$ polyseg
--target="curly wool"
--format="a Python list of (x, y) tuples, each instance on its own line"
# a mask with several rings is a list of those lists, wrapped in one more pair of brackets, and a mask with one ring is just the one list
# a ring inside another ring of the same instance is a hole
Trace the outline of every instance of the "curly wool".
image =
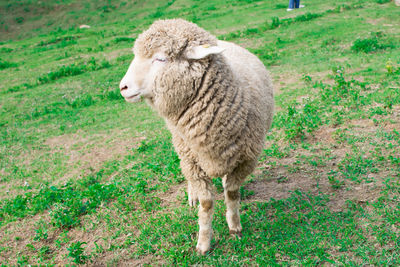
[(185, 49), (204, 44), (215, 45), (217, 44), (217, 39), (204, 30), (200, 28), (195, 24), (179, 19), (173, 19), (171, 20), (160, 20), (153, 23), (149, 29), (138, 36), (134, 46), (135, 54), (139, 53), (141, 55), (149, 58), (157, 51), (163, 51), (170, 58), (177, 58)]
[[(271, 123), (273, 106), (272, 86), (267, 73), (264, 81), (250, 81), (245, 73), (234, 72), (232, 63), (228, 63), (224, 53), (219, 55), (213, 55), (201, 60), (185, 60), (183, 53), (193, 47), (204, 44), (217, 45), (217, 39), (213, 36), (193, 23), (178, 19), (156, 22), (146, 31), (138, 37), (134, 47), (135, 53), (149, 58), (155, 53), (160, 51), (168, 55), (168, 59), (172, 62), (161, 74), (156, 77), (154, 87), (155, 95), (151, 102), (154, 107), (166, 121), (173, 137), (173, 142), (181, 160), (182, 172), (194, 172), (186, 169), (191, 168), (195, 165), (201, 168), (208, 177), (199, 177), (199, 179), (222, 176), (232, 173), (241, 164), (248, 165), (240, 180), (244, 179), (255, 167), (257, 159), (264, 145), (264, 136)], [(253, 57), (258, 61), (255, 56), (247, 52), (243, 57)], [(265, 70), (261, 62), (259, 66)], [(249, 77), (255, 76), (250, 73)]]

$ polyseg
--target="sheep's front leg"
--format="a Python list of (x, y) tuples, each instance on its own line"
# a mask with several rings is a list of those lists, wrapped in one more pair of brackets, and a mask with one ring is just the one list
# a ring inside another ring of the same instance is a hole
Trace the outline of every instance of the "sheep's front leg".
[(199, 235), (196, 249), (200, 254), (204, 255), (210, 248), (212, 236), (212, 223), (214, 207), (214, 200), (211, 179), (207, 175), (195, 161), (189, 157), (182, 157), (181, 162), (181, 166), (182, 172), (188, 181), (188, 193), (189, 203), (191, 206), (196, 205), (198, 199), (200, 203), (198, 214), (199, 220)]
[(228, 225), (230, 234), (233, 235), (240, 237), (242, 236), (242, 227), (240, 221), (240, 216), (239, 212), (240, 208), (240, 191), (239, 193), (240, 184), (234, 186), (228, 183), (226, 183), (226, 179), (224, 179), (224, 190), (225, 202), (227, 210), (226, 214), (226, 218)]
[(196, 158), (192, 152), (188, 147), (183, 139), (177, 134), (173, 134), (172, 139), (174, 146), (181, 160), (180, 164), (182, 172), (188, 182), (187, 190), (188, 196), (188, 201), (190, 206), (192, 207), (196, 206), (199, 200), (198, 193), (193, 181), (194, 181), (206, 176), (204, 172), (197, 164)]

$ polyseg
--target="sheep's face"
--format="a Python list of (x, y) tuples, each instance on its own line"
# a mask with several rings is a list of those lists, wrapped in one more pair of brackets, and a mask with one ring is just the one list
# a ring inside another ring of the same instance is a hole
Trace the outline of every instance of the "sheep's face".
[[(217, 46), (202, 45), (193, 47), (182, 53), (182, 57), (177, 59), (168, 58), (164, 52), (155, 52), (152, 56), (148, 57), (142, 55), (136, 51), (135, 56), (120, 84), (121, 95), (129, 102), (137, 102), (142, 98), (153, 99), (156, 93), (162, 93), (166, 88), (161, 89), (156, 87), (165, 87), (166, 80), (169, 80), (176, 85), (180, 84), (180, 81), (187, 80), (190, 75), (188, 69), (190, 64), (188, 62), (189, 60), (193, 62), (203, 59), (209, 55), (222, 53), (223, 49)], [(171, 76), (175, 76), (175, 79), (167, 79)], [(190, 80), (189, 84), (193, 84)]]
[(125, 75), (121, 81), (120, 84), (121, 95), (129, 102), (135, 102), (140, 101), (141, 97), (148, 98), (152, 98), (153, 94), (152, 90), (156, 75), (161, 72), (161, 70), (167, 62), (166, 56), (162, 53), (155, 53), (152, 57), (148, 58), (137, 54), (134, 59), (131, 63)]

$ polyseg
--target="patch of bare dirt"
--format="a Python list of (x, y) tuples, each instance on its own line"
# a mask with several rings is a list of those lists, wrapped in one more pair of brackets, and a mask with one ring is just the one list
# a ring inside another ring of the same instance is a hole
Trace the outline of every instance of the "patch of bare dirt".
[[(282, 89), (286, 87), (291, 87), (296, 86), (300, 83), (304, 84), (303, 83), (303, 75), (308, 75), (305, 73), (289, 72), (291, 73), (283, 73), (277, 74), (273, 77), (274, 85), (274, 93), (275, 95), (279, 95), (282, 93)], [(325, 71), (317, 72), (312, 74), (311, 77), (313, 81), (317, 81), (321, 80), (327, 83), (331, 83), (329, 82), (334, 80), (327, 76), (333, 72), (329, 70), (330, 71)]]
[(368, 133), (376, 131), (376, 127), (377, 128), (373, 121), (370, 119), (356, 119), (358, 120), (353, 120), (349, 123), (347, 124), (351, 127), (358, 128), (358, 131), (356, 132)]
[(29, 183), (27, 181), (19, 180), (11, 183), (9, 182), (0, 182), (0, 200), (21, 194), (21, 192), (26, 193), (30, 191)]
[[(279, 159), (275, 159), (262, 163), (255, 172), (255, 179), (244, 186), (255, 193), (243, 201), (247, 202), (260, 201), (264, 202), (268, 201), (272, 198), (277, 199), (284, 199), (289, 197), (293, 191), (298, 190), (315, 194), (323, 193), (330, 196), (329, 207), (334, 211), (340, 211), (346, 208), (346, 201), (351, 200), (359, 202), (367, 202), (375, 201), (379, 197), (383, 187), (385, 178), (394, 175), (390, 168), (384, 163), (378, 164), (379, 172), (367, 174), (370, 179), (375, 182), (369, 183), (359, 183), (337, 177), (343, 184), (340, 188), (334, 188), (328, 178), (330, 171), (334, 170), (338, 170), (337, 166), (347, 155), (352, 153), (352, 149), (350, 145), (337, 141), (335, 135), (336, 130), (347, 131), (348, 134), (373, 140), (376, 142), (384, 142), (376, 136), (377, 131), (381, 129), (389, 132), (400, 127), (400, 123), (391, 123), (387, 121), (381, 125), (375, 125), (372, 119), (358, 119), (347, 122), (336, 129), (329, 126), (324, 126), (317, 130), (308, 139), (313, 149), (307, 149), (299, 148), (287, 157)], [(313, 166), (300, 159), (307, 158), (327, 158), (328, 156), (330, 160), (321, 165)], [(374, 150), (374, 146), (368, 142), (364, 142), (361, 150), (367, 153)]]
[[(337, 57), (333, 60), (340, 63), (342, 63), (346, 62), (350, 59), (348, 57)], [(346, 46), (342, 48), (348, 48), (351, 46), (349, 45)]]
[[(158, 256), (150, 255), (137, 258), (132, 258), (132, 252), (138, 249), (136, 243), (126, 246), (125, 241), (131, 237), (136, 237), (140, 234), (140, 230), (129, 222), (136, 219), (125, 214), (121, 214), (118, 209), (110, 209), (109, 206), (100, 207), (95, 213), (82, 218), (82, 227), (72, 229), (68, 234), (72, 242), (85, 242), (85, 251), (88, 255), (92, 252), (96, 252), (95, 256), (90, 265), (95, 266), (141, 266), (145, 264), (149, 264), (160, 263), (161, 260)], [(124, 228), (123, 234), (117, 235), (115, 229)], [(63, 257), (58, 257), (56, 262), (64, 264)], [(117, 225), (113, 224), (114, 218), (118, 218)], [(64, 254), (68, 252), (65, 247), (60, 255)], [(144, 223), (146, 218), (138, 219)], [(110, 221), (103, 219), (108, 217)]]
[[(118, 249), (112, 249), (112, 246), (122, 246), (125, 240), (131, 233), (126, 234), (115, 238), (111, 237), (116, 233), (108, 226), (107, 226), (105, 221), (99, 221), (97, 213), (103, 211), (99, 210), (94, 214), (82, 217), (82, 227), (74, 228), (68, 232), (68, 239), (70, 243), (84, 242), (85, 255), (88, 255), (94, 252), (95, 253), (94, 262), (89, 263), (98, 266), (107, 266), (112, 262), (116, 263), (128, 257), (130, 251)], [(68, 254), (68, 246), (63, 246), (57, 251), (55, 259), (56, 264), (65, 265), (69, 263), (71, 259), (64, 256)], [(116, 218), (120, 216), (111, 210), (106, 211), (111, 212), (110, 216)], [(95, 223), (95, 227), (91, 225)]]
[[(53, 181), (57, 184), (63, 184), (69, 180), (77, 177), (81, 177), (97, 171), (100, 169), (104, 162), (115, 159), (121, 159), (134, 148), (136, 148), (145, 137), (137, 137), (130, 135), (128, 130), (118, 130), (89, 135), (82, 131), (72, 134), (67, 134), (49, 138), (44, 143), (47, 147), (39, 149), (32, 149), (25, 153), (23, 153), (17, 158), (25, 169), (29, 168), (31, 162), (38, 160), (43, 161), (57, 154), (65, 155), (67, 159), (61, 164), (59, 169), (48, 171), (53, 174), (47, 177), (42, 177), (43, 180)], [(7, 198), (11, 195), (17, 195), (23, 192), (30, 192), (31, 177), (26, 177), (26, 180), (16, 180), (0, 182), (0, 199)], [(4, 168), (0, 173), (5, 173)]]
[(326, 174), (328, 169), (318, 171), (320, 172), (308, 171), (305, 168), (295, 173), (291, 173), (279, 167), (272, 169), (266, 174), (260, 176), (252, 182), (246, 185), (245, 188), (254, 192), (255, 193), (243, 201), (248, 202), (252, 202), (256, 201), (265, 202), (271, 199), (284, 199), (289, 197), (293, 192), (297, 190), (317, 195), (321, 193), (329, 195), (330, 199), (328, 206), (334, 211), (341, 211), (346, 208), (346, 200), (352, 200), (360, 202), (374, 201), (379, 197), (383, 183), (380, 182), (367, 184), (356, 184), (346, 181), (343, 187), (339, 189), (334, 189), (329, 182)]
[(315, 142), (321, 142), (331, 144), (333, 144), (335, 141), (333, 136), (334, 132), (338, 129), (325, 126), (322, 127), (314, 132), (313, 134), (313, 138)]
[(263, 46), (264, 44), (265, 46), (265, 41), (260, 38), (256, 39), (242, 39), (237, 42), (237, 44), (244, 48), (248, 49), (251, 48), (258, 48)]
[(104, 133), (87, 136), (81, 131), (74, 134), (68, 134), (50, 138), (45, 142), (54, 152), (61, 151), (69, 157), (68, 163), (71, 167), (69, 172), (65, 174), (61, 182), (68, 180), (74, 176), (81, 175), (98, 170), (104, 162), (116, 158), (120, 158), (129, 151), (138, 146), (141, 141), (145, 139), (145, 137), (135, 137), (131, 136), (125, 131), (114, 131), (110, 133)]
[[(143, 266), (147, 265), (156, 266), (165, 266), (166, 262), (159, 256), (150, 255), (146, 255), (137, 259), (126, 259), (118, 261), (118, 265), (117, 263), (116, 266)], [(97, 264), (99, 262), (95, 260), (94, 265), (97, 266), (110, 266), (103, 263)]]
[(32, 242), (35, 235), (36, 223), (41, 220), (46, 220), (46, 215), (42, 214), (38, 214), (32, 217), (28, 217), (8, 224), (0, 228), (0, 245), (10, 248), (1, 252), (0, 253), (0, 263), (6, 263), (11, 265), (9, 266), (17, 266), (17, 257), (18, 253), (25, 256), (33, 257), (37, 255), (36, 249), (42, 247), (36, 242)]
[(395, 124), (389, 123), (385, 123), (384, 126), (383, 126), (386, 131), (390, 132), (395, 130), (398, 131), (400, 130), (400, 122), (398, 123), (393, 123)]
[[(106, 55), (106, 59), (109, 61), (119, 57), (123, 55), (130, 54), (132, 55), (132, 60), (133, 58), (132, 48), (124, 48), (125, 49), (114, 50), (109, 53)], [(133, 41), (132, 43), (132, 47), (133, 47)]]
[(280, 95), (282, 92), (282, 88), (284, 88), (290, 85), (299, 83), (301, 80), (302, 75), (300, 73), (296, 73), (294, 72), (292, 73), (283, 73), (274, 77), (274, 94), (276, 95)]
[[(84, 242), (83, 247), (85, 256), (94, 253), (93, 262), (89, 262), (89, 266), (135, 266), (160, 262), (160, 260), (153, 256), (147, 256), (136, 259), (131, 258), (132, 251), (135, 251), (135, 244), (124, 248), (124, 242), (131, 236), (136, 236), (140, 232), (128, 222), (134, 218), (127, 217), (122, 219), (117, 209), (110, 209), (109, 206), (102, 206), (96, 210), (93, 214), (82, 216), (81, 227), (77, 227), (67, 231), (63, 235), (63, 230), (49, 226), (47, 239), (34, 241), (33, 238), (36, 234), (37, 224), (40, 220), (49, 225), (50, 217), (48, 212), (19, 220), (8, 224), (0, 228), (0, 244), (9, 248), (0, 252), (0, 263), (6, 263), (12, 266), (18, 265), (18, 255), (23, 255), (29, 258), (28, 264), (38, 264), (38, 252), (43, 246), (48, 246), (50, 250), (49, 257), (56, 266), (65, 266), (72, 263), (72, 258), (68, 257), (69, 252), (68, 247), (74, 242)], [(112, 223), (114, 217), (119, 219), (117, 227), (121, 227), (120, 223), (122, 223), (124, 228), (124, 233), (117, 237), (115, 235), (115, 225), (110, 224), (103, 218), (110, 218)]]
[(185, 193), (187, 189), (187, 183), (186, 181), (179, 184), (171, 186), (168, 191), (160, 194), (158, 196), (162, 201), (161, 206), (165, 207), (168, 206), (179, 206), (179, 200), (184, 199), (185, 197)]
[(234, 32), (238, 30), (238, 28), (234, 27), (236, 28), (229, 28), (219, 29), (215, 29), (211, 31), (213, 35), (214, 34), (216, 36), (228, 34), (232, 32)]
[(373, 25), (377, 25), (380, 24), (381, 21), (382, 23), (383, 19), (367, 19), (366, 22)]

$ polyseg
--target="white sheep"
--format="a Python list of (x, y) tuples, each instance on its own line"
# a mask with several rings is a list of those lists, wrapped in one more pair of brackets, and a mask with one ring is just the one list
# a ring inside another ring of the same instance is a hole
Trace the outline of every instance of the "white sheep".
[(232, 43), (218, 40), (212, 35), (196, 25), (181, 19), (155, 21), (148, 30), (139, 35), (134, 46), (135, 57), (120, 84), (121, 95), (129, 102), (135, 102), (143, 98), (165, 119), (167, 126), (172, 134), (172, 141), (181, 161), (181, 169), (188, 182), (189, 205), (193, 206), (200, 200), (199, 217), (199, 236), (196, 250), (203, 255), (209, 250), (212, 236), (212, 221), (214, 200), (212, 184), (212, 177), (223, 177), (225, 202), (227, 207), (226, 217), (231, 234), (241, 236), (242, 228), (239, 215), (240, 201), (239, 189), (244, 180), (254, 169), (265, 142), (265, 135), (271, 124), (274, 104), (273, 95), (273, 87), (268, 73), (261, 61), (248, 51)]

